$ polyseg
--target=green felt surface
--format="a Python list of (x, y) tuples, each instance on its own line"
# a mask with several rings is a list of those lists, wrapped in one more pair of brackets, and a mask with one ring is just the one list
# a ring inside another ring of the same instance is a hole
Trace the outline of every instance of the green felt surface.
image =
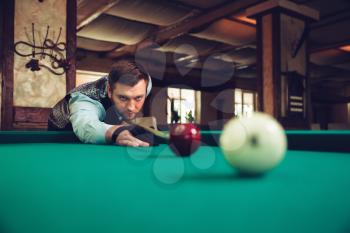
[(170, 233), (191, 232), (267, 232), (271, 233), (278, 232), (350, 232), (350, 156), (342, 153), (299, 151), (288, 151), (285, 160), (275, 169), (264, 176), (251, 178), (238, 176), (234, 169), (226, 163), (218, 147), (210, 146), (202, 146), (192, 157), (184, 159), (174, 156), (166, 145), (148, 148), (134, 148), (100, 145), (87, 145), (76, 143), (20, 143), (0, 145), (0, 232), (16, 233), (103, 232), (166, 232)]

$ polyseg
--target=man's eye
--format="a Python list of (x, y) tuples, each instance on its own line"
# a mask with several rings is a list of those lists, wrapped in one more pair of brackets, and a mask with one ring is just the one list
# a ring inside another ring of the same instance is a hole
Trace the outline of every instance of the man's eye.
[(119, 99), (122, 101), (127, 101), (127, 98), (124, 96), (119, 96)]
[(142, 96), (138, 96), (137, 98), (136, 96), (136, 101), (141, 101), (142, 100)]

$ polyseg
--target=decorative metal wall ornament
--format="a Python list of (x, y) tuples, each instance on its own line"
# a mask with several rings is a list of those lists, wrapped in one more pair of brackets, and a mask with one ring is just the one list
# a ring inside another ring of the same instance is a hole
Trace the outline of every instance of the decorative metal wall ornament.
[[(32, 44), (28, 37), (29, 42), (21, 41), (16, 42), (14, 46), (15, 46), (15, 53), (23, 57), (31, 57), (31, 60), (24, 66), (34, 72), (40, 70), (42, 66), (52, 73), (56, 75), (61, 75), (65, 73), (70, 68), (70, 64), (63, 54), (66, 50), (66, 44), (63, 42), (59, 42), (61, 34), (62, 28), (60, 28), (59, 34), (55, 42), (48, 38), (50, 28), (51, 27), (47, 26), (46, 35), (42, 44), (43, 45), (36, 45), (35, 38), (34, 27), (34, 23), (32, 23), (32, 35), (33, 39)], [(31, 48), (31, 53), (24, 54), (19, 51), (21, 45), (28, 46)], [(40, 61), (45, 60), (47, 56), (51, 63), (51, 67), (41, 63)]]

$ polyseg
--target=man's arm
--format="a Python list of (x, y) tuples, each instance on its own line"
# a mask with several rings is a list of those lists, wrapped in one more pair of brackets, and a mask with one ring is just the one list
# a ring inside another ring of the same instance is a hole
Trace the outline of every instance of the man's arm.
[(103, 120), (105, 116), (105, 111), (101, 103), (97, 101), (92, 99), (85, 95), (80, 93), (73, 93), (69, 102), (70, 116), (70, 121), (72, 125), (73, 130), (76, 135), (82, 142), (87, 143), (100, 144), (104, 144), (108, 142), (105, 137), (107, 130), (113, 126), (104, 123)]
[[(103, 122), (106, 114), (104, 108), (101, 103), (97, 101), (92, 99), (87, 96), (80, 93), (73, 93), (69, 102), (70, 115), (70, 119), (74, 132), (81, 141), (85, 143), (102, 144), (108, 143), (112, 143), (111, 141), (114, 130), (124, 125), (110, 125)], [(136, 146), (148, 146), (149, 144), (142, 141), (132, 136), (130, 132), (125, 130), (119, 134), (114, 143), (121, 145)]]

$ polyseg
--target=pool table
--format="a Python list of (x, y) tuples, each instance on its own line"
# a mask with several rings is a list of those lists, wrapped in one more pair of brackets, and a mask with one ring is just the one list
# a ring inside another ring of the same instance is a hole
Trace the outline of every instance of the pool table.
[(176, 157), (166, 144), (147, 148), (134, 148), (111, 145), (97, 145), (83, 144), (70, 132), (30, 132), (2, 131), (0, 135), (0, 232), (9, 233), (115, 232), (132, 233), (136, 232), (169, 233), (198, 232), (243, 233), (258, 232), (290, 232), (345, 233), (350, 231), (350, 131), (293, 131), (287, 132), (289, 147), (284, 160), (278, 167), (263, 176), (253, 177), (241, 176), (225, 161), (216, 143), (221, 131), (203, 131), (203, 144), (196, 153), (187, 158)]

